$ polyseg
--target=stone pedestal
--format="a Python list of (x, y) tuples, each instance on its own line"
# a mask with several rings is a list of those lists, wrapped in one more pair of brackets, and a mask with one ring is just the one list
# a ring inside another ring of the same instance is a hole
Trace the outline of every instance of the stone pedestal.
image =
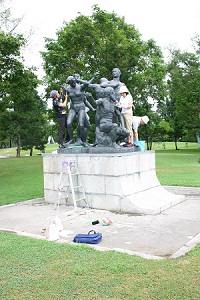
[[(119, 153), (109, 153), (105, 154), (101, 153), (78, 153), (72, 154), (68, 153), (48, 154), (43, 154), (44, 186), (45, 202), (54, 203), (58, 200), (58, 186), (63, 162), (76, 161), (82, 180), (87, 199), (90, 207), (98, 209), (103, 209), (120, 213), (141, 214), (150, 214), (155, 215), (183, 201), (184, 196), (180, 195), (175, 195), (169, 192), (162, 187), (157, 179), (155, 167), (155, 151), (139, 151), (141, 152)], [(68, 204), (73, 206), (73, 202), (69, 194)], [(81, 206), (85, 206), (85, 202), (81, 201), (76, 205)], [(64, 191), (61, 203), (65, 203), (65, 195)]]

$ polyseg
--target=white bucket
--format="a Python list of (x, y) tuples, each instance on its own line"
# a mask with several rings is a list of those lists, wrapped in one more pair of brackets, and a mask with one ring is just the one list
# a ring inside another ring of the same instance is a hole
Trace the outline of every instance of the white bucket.
[(60, 238), (59, 231), (60, 233), (63, 229), (62, 223), (61, 222), (57, 215), (55, 218), (55, 219), (50, 222), (49, 225), (46, 230), (46, 239), (50, 241), (54, 241), (59, 239)]

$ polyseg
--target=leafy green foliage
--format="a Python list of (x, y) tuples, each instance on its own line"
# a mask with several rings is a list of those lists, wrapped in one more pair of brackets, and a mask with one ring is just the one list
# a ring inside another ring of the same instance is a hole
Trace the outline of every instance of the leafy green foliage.
[[(24, 45), (25, 41), (21, 35), (17, 35), (15, 36), (9, 33), (5, 33), (0, 31), (0, 64), (1, 68), (0, 75), (0, 98), (5, 97), (10, 93), (11, 87), (10, 80), (14, 73), (16, 73), (19, 68), (22, 68), (22, 64), (19, 60), (20, 54), (20, 47)], [(0, 101), (0, 107), (1, 109), (5, 108), (5, 106)]]
[(21, 35), (13, 35), (0, 32), (0, 57), (1, 67), (0, 77), (1, 81), (0, 92), (0, 129), (1, 141), (7, 141), (11, 139), (18, 143), (19, 150), (18, 153), (18, 157), (20, 154), (20, 147), (23, 146), (31, 150), (35, 146), (43, 150), (47, 139), (46, 128), (45, 105), (41, 98), (38, 96), (36, 88), (39, 83), (39, 81), (31, 69), (26, 69), (22, 63), (21, 64), (20, 49), (25, 41)]
[(0, 23), (1, 27), (0, 32), (0, 142), (8, 145), (12, 143), (18, 145), (17, 155), (20, 156), (20, 148), (24, 147), (32, 152), (33, 146), (35, 146), (39, 149), (43, 150), (47, 139), (47, 120), (45, 114), (45, 105), (41, 98), (38, 96), (37, 87), (40, 82), (35, 74), (34, 75), (35, 68), (26, 68), (24, 65), (24, 61), (21, 53), (22, 47), (26, 47), (26, 40), (22, 34), (16, 34), (15, 31), (22, 19), (15, 19), (11, 17), (11, 8), (6, 8), (7, 2), (3, 0), (0, 3)]
[(78, 72), (83, 79), (89, 80), (96, 71), (99, 71), (101, 77), (105, 77), (110, 79), (112, 69), (117, 66), (122, 72), (121, 81), (125, 83), (129, 89), (133, 97), (136, 108), (135, 115), (143, 115), (149, 112), (152, 106), (149, 102), (149, 97), (157, 101), (161, 101), (165, 94), (165, 84), (164, 79), (166, 71), (161, 50), (156, 44), (154, 40), (150, 40), (145, 43), (141, 38), (141, 34), (135, 29), (134, 25), (126, 24), (124, 18), (119, 17), (114, 13), (108, 13), (102, 10), (97, 5), (93, 5), (93, 13), (91, 17), (87, 17), (80, 14), (75, 20), (65, 23), (61, 29), (57, 32), (57, 40), (46, 39), (46, 51), (41, 53), (44, 60), (44, 67), (46, 74), (45, 80), (48, 87), (47, 94), (52, 89), (58, 89), (65, 81), (67, 76)]
[(167, 119), (171, 124), (174, 129), (174, 135), (176, 141), (179, 137), (184, 137), (185, 132), (189, 135), (195, 139), (196, 133), (200, 132), (200, 89), (199, 85), (200, 77), (200, 65), (198, 52), (196, 53), (182, 53), (178, 50), (174, 50), (172, 53), (172, 59), (168, 65), (168, 71), (170, 76), (168, 81), (169, 89), (169, 99), (167, 102), (168, 111), (168, 115)]

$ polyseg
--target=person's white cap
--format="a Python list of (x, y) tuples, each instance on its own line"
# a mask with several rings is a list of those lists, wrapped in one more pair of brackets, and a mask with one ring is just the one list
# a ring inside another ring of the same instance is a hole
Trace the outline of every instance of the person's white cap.
[(142, 116), (141, 118), (145, 124), (147, 124), (149, 120), (149, 117), (145, 115), (146, 116)]
[(120, 88), (120, 92), (119, 90), (120, 94), (123, 93), (129, 93), (129, 92), (126, 86), (121, 86)]

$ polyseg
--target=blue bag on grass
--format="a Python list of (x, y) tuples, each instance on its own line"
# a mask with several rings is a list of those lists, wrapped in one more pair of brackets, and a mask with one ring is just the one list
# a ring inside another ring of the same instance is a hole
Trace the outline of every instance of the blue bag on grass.
[(97, 233), (93, 230), (91, 230), (87, 233), (89, 234), (78, 234), (74, 237), (73, 242), (80, 243), (94, 244), (98, 244), (101, 240), (102, 239), (102, 235), (101, 233)]

